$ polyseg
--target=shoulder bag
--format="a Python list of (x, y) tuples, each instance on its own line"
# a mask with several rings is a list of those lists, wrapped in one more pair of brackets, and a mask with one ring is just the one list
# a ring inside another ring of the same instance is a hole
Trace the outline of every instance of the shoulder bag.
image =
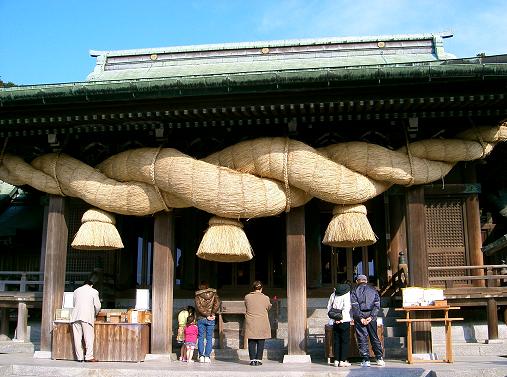
[[(343, 309), (333, 308), (333, 306), (332, 306), (328, 312), (328, 317), (331, 319), (336, 320), (338, 321), (343, 319), (342, 310)], [(336, 293), (334, 293), (333, 305), (336, 297)]]

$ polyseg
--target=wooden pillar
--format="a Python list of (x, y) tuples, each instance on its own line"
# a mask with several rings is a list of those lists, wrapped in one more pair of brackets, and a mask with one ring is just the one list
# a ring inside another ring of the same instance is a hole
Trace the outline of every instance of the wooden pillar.
[(167, 354), (172, 353), (172, 343), (173, 331), (172, 327), (173, 311), (174, 262), (174, 240), (175, 236), (174, 227), (174, 214), (172, 213), (160, 213), (155, 216), (154, 231), (153, 268), (152, 299), (151, 349), (151, 353), (158, 354)]
[(362, 262), (362, 272), (368, 279), (369, 281), (369, 267), (368, 248), (367, 246), (363, 246), (362, 248), (361, 246)]
[[(465, 204), (466, 212), (466, 229), (468, 237), (468, 243), (470, 263), (472, 265), (481, 266), (484, 264), (484, 260), (482, 250), (482, 241), (480, 215), (479, 199), (477, 194), (474, 194), (467, 197)], [(477, 181), (476, 166), (476, 162), (470, 162), (468, 168), (464, 169), (464, 177), (466, 182), (475, 184)], [(484, 276), (484, 270), (480, 269), (471, 269), (471, 274), (475, 276)], [(473, 286), (481, 287), (485, 286), (485, 280), (473, 280), (472, 282)]]
[(346, 255), (347, 275), (347, 280), (351, 282), (354, 280), (354, 276), (353, 275), (354, 271), (353, 260), (353, 254), (352, 256), (353, 251), (352, 248), (346, 248)]
[(41, 329), (41, 351), (51, 351), (51, 337), (52, 323), (56, 310), (62, 307), (64, 289), (65, 287), (65, 278), (68, 241), (68, 229), (65, 217), (65, 198), (60, 196), (50, 195), (49, 200), (49, 206), (47, 226), (46, 247), (44, 270), (44, 280), (42, 310)]
[[(429, 287), (426, 239), (425, 222), (425, 213), (424, 190), (423, 186), (418, 186), (407, 190), (407, 231), (410, 285), (421, 287)], [(431, 353), (431, 323), (421, 322), (413, 324), (413, 353)], [(430, 313), (418, 313), (417, 318), (430, 318)]]
[(406, 210), (405, 203), (405, 198), (401, 195), (394, 195), (389, 197), (390, 208), (389, 217), (391, 241), (389, 246), (388, 253), (391, 269), (393, 276), (398, 270), (398, 262), (399, 252), (402, 251), (406, 252), (408, 248), (407, 243), (407, 239), (406, 218), (405, 214)]
[(141, 288), (145, 289), (148, 288), (149, 280), (149, 268), (148, 264), (149, 256), (149, 241), (151, 238), (151, 233), (154, 231), (151, 227), (151, 221), (149, 225), (144, 221), (143, 225), (141, 253)]
[(195, 290), (196, 288), (198, 266), (198, 262), (196, 257), (196, 253), (203, 234), (197, 214), (197, 210), (194, 208), (183, 209), (181, 218), (182, 224), (181, 230), (182, 234), (182, 261), (181, 272), (182, 288), (189, 290)]
[[(468, 242), (470, 262), (471, 265), (480, 266), (484, 265), (483, 253), (481, 249), (482, 245), (480, 213), (478, 194), (474, 194), (467, 197), (465, 204), (466, 208), (466, 226), (468, 238)], [(471, 274), (475, 276), (484, 276), (484, 269), (472, 269)], [(485, 280), (473, 280), (473, 285), (477, 287), (485, 287)]]
[(287, 249), (287, 289), (288, 333), (288, 355), (306, 355), (307, 308), (306, 285), (306, 267), (305, 226), (305, 214), (304, 207), (293, 208), (286, 215)]
[(19, 341), (25, 342), (29, 341), (28, 336), (27, 319), (28, 321), (28, 312), (26, 303), (19, 303), (18, 306), (17, 320), (16, 335), (16, 339)]
[(5, 307), (1, 309), (0, 331), (1, 336), (2, 335), (9, 336), (9, 308)]
[(488, 334), (488, 340), (494, 340), (498, 339), (498, 319), (497, 304), (495, 298), (488, 298), (487, 305), (487, 312)]
[[(48, 223), (48, 218), (49, 208), (47, 204), (44, 206), (43, 221), (42, 234), (41, 251), (39, 265), (39, 271), (43, 273), (44, 271), (45, 260), (46, 248), (47, 233)], [(42, 285), (38, 287), (42, 289)]]
[(321, 248), (320, 219), (320, 213), (317, 200), (313, 200), (305, 206), (305, 223), (307, 262), (307, 280), (308, 288), (317, 288), (322, 287), (322, 271)]

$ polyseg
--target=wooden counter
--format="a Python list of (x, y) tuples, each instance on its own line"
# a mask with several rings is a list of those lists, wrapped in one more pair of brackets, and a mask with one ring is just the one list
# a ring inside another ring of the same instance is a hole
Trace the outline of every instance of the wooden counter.
[[(100, 361), (120, 361), (137, 362), (144, 361), (145, 356), (150, 350), (150, 324), (96, 322), (95, 326), (94, 357)], [(52, 342), (52, 359), (76, 360), (74, 349), (71, 323), (56, 321), (53, 323)]]

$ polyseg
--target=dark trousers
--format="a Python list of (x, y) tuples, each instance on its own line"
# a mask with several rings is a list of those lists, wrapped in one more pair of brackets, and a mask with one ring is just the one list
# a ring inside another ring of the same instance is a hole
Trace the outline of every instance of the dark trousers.
[(377, 320), (373, 320), (367, 325), (362, 325), (360, 321), (355, 321), (355, 329), (359, 351), (359, 353), (364, 360), (369, 359), (369, 355), (368, 338), (369, 337), (375, 357), (378, 359), (383, 357), (383, 352), (381, 344), (377, 334)]
[(250, 360), (262, 360), (263, 354), (264, 349), (265, 339), (248, 339), (248, 347)]
[(350, 322), (343, 322), (338, 324), (336, 323), (333, 324), (333, 347), (334, 359), (338, 361), (346, 361), (348, 357), (350, 340)]

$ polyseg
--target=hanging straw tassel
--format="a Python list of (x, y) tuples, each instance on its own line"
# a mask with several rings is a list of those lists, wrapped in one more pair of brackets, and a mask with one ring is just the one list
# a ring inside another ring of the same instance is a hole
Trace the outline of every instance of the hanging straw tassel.
[(367, 246), (376, 242), (377, 238), (372, 229), (366, 216), (367, 211), (365, 205), (351, 205), (335, 206), (333, 210), (333, 217), (326, 230), (323, 242), (324, 244), (335, 247), (354, 247)]
[(243, 224), (237, 220), (218, 217), (212, 217), (209, 221), (209, 227), (206, 231), (200, 244), (197, 252), (197, 256), (206, 260), (221, 262), (244, 262), (252, 259), (253, 255), (251, 246), (243, 230)]
[(83, 250), (111, 250), (124, 248), (121, 238), (115, 226), (115, 219), (113, 215), (107, 212), (94, 208), (85, 212), (81, 220), (82, 224), (74, 238), (71, 246), (76, 249)]

